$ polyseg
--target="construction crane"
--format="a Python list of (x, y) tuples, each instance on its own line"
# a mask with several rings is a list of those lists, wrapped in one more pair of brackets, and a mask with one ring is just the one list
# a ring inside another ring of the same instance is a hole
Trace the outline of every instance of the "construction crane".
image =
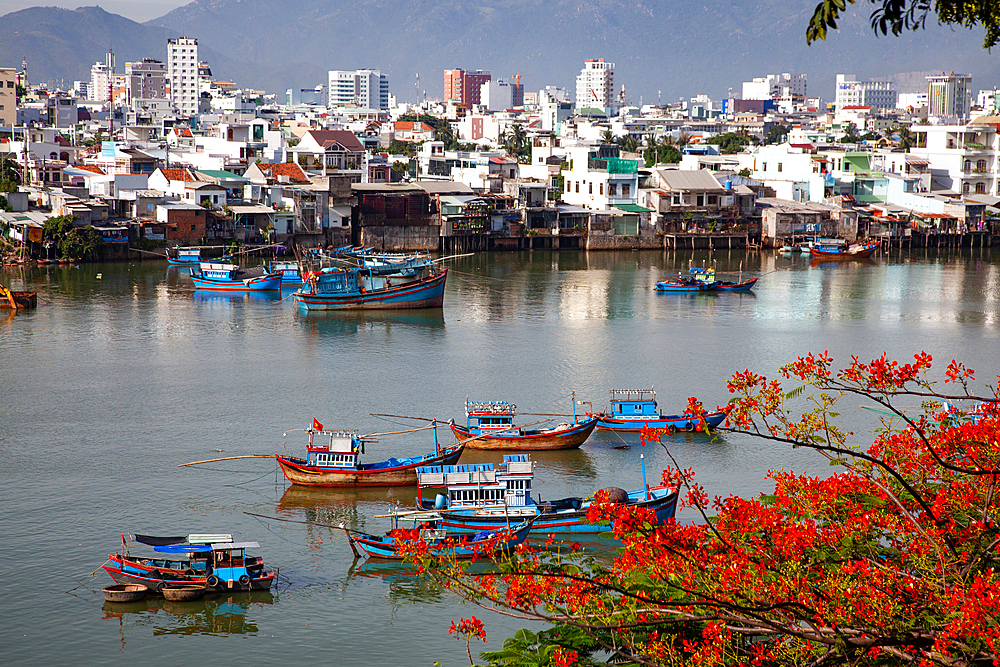
[(517, 74), (512, 77), (514, 80), (516, 86), (520, 86), (520, 80), (522, 77), (527, 78), (532, 76), (534, 75), (521, 75), (519, 71), (518, 70)]

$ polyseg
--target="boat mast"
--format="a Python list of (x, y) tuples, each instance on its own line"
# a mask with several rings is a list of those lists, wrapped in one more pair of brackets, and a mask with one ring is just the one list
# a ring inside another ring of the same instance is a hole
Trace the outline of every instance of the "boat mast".
[(436, 420), (432, 420), (432, 427), (434, 435), (435, 453), (436, 456), (440, 456), (440, 450), (438, 436), (436, 429)]
[(572, 396), (573, 414), (574, 420), (574, 424), (578, 423), (576, 411), (576, 407), (575, 390), (574, 390), (571, 395)]

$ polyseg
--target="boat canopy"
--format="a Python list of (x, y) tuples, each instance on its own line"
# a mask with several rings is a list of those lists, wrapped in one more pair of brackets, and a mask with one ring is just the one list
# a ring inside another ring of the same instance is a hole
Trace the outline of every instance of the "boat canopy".
[(154, 547), (154, 551), (162, 553), (198, 553), (209, 552), (213, 550), (213, 546), (200, 544), (199, 545), (191, 544), (176, 544), (172, 545), (162, 545)]
[(212, 550), (231, 550), (253, 548), (259, 548), (260, 545), (256, 542), (232, 542), (230, 543), (217, 543), (210, 545)]

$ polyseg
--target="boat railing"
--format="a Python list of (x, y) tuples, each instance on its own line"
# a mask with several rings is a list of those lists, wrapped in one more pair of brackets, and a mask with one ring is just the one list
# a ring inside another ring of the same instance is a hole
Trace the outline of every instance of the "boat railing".
[(503, 415), (504, 416), (514, 416), (516, 409), (516, 405), (505, 401), (486, 402), (472, 401), (466, 400), (466, 414), (471, 417), (480, 415), (485, 416)]
[(610, 402), (642, 402), (655, 401), (655, 393), (653, 389), (610, 389)]

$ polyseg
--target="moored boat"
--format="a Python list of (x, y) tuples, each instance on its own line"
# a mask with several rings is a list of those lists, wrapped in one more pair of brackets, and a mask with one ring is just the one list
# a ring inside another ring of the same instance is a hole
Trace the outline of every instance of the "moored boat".
[(282, 261), (280, 262), (276, 261), (267, 263), (267, 273), (277, 273), (281, 274), (281, 286), (284, 287), (288, 286), (301, 285), (303, 281), (300, 272), (299, 264), (295, 262)]
[(463, 427), (450, 420), (449, 425), (459, 441), (468, 441), (466, 446), (472, 449), (528, 450), (555, 450), (576, 448), (583, 444), (592, 433), (597, 423), (596, 417), (589, 415), (582, 419), (576, 419), (574, 394), (574, 406), (573, 423), (562, 422), (551, 428), (527, 429), (513, 425), (516, 406), (506, 402), (476, 402), (466, 399), (465, 409), (467, 424)]
[(868, 259), (878, 250), (880, 244), (879, 240), (858, 244), (848, 245), (846, 241), (839, 239), (817, 239), (809, 250), (813, 258), (835, 260)]
[(197, 265), (204, 261), (201, 254), (201, 249), (196, 247), (192, 248), (186, 248), (176, 247), (172, 256), (169, 247), (166, 252), (167, 259), (169, 265), (192, 266)]
[(394, 560), (403, 560), (406, 556), (400, 548), (403, 540), (419, 540), (425, 543), (430, 554), (464, 560), (484, 558), (494, 558), (511, 552), (514, 547), (524, 542), (530, 532), (532, 519), (523, 520), (515, 525), (492, 530), (484, 530), (472, 535), (465, 533), (451, 533), (446, 529), (440, 527), (440, 517), (437, 513), (418, 512), (407, 514), (406, 519), (414, 521), (414, 528), (410, 531), (398, 528), (398, 520), (394, 516), (392, 528), (384, 535), (378, 536), (348, 529), (341, 523), (341, 527), (346, 534), (355, 557), (359, 557), (363, 554), (371, 558)]
[(458, 461), (463, 450), (462, 444), (441, 448), (438, 443), (436, 428), (432, 427), (434, 431), (435, 451), (400, 459), (394, 457), (375, 463), (364, 464), (359, 461), (360, 455), (364, 454), (366, 440), (353, 431), (325, 430), (322, 424), (314, 420), (313, 428), (304, 429), (309, 435), (305, 458), (301, 457), (276, 455), (277, 462), (287, 479), (294, 484), (317, 487), (410, 486), (417, 484), (416, 470), (419, 466), (452, 464)]
[(134, 535), (136, 542), (151, 548), (154, 553), (148, 556), (134, 556), (123, 534), (121, 552), (109, 555), (109, 562), (102, 567), (117, 584), (139, 584), (158, 594), (166, 586), (182, 586), (201, 587), (207, 592), (269, 590), (276, 576), (275, 571), (265, 570), (262, 557), (246, 555), (246, 549), (260, 548), (258, 542), (234, 542), (231, 535), (203, 535), (194, 534), (184, 537), (161, 537)]
[[(455, 466), (431, 466), (418, 469), (418, 501), (421, 509), (436, 512), (441, 518), (438, 525), (454, 533), (475, 533), (486, 530), (497, 530), (527, 519), (534, 519), (530, 531), (532, 535), (559, 533), (595, 534), (609, 530), (612, 526), (609, 522), (590, 523), (586, 516), (592, 499), (574, 497), (544, 502), (532, 494), (534, 467), (527, 454), (503, 455), (503, 462), (495, 468), (493, 464), (463, 464)], [(645, 508), (653, 512), (656, 523), (664, 523), (674, 517), (678, 497), (677, 488), (663, 486), (648, 487), (630, 493), (618, 488), (606, 489), (610, 501), (626, 505)], [(423, 497), (424, 489), (444, 487), (433, 499)]]
[(9, 290), (0, 284), (0, 309), (11, 309), (15, 310), (22, 309), (29, 309), (37, 307), (37, 295), (36, 291), (23, 291)]
[(432, 259), (414, 255), (400, 261), (374, 261), (362, 266), (342, 268), (326, 268), (303, 273), (303, 286), (292, 296), (300, 308), (306, 310), (352, 310), (438, 308), (442, 306), (448, 269), (437, 269)]
[(657, 403), (653, 389), (626, 390), (610, 389), (610, 409), (598, 414), (597, 429), (632, 432), (639, 432), (645, 428), (690, 431), (709, 430), (718, 426), (725, 420), (728, 410), (718, 408), (712, 412), (706, 412), (696, 401), (691, 401), (684, 413), (672, 415), (663, 415), (657, 411)]
[(221, 263), (201, 262), (197, 271), (192, 269), (191, 278), (197, 289), (234, 292), (280, 290), (282, 276), (278, 273), (265, 273), (263, 266), (250, 269), (243, 269), (236, 265)]

